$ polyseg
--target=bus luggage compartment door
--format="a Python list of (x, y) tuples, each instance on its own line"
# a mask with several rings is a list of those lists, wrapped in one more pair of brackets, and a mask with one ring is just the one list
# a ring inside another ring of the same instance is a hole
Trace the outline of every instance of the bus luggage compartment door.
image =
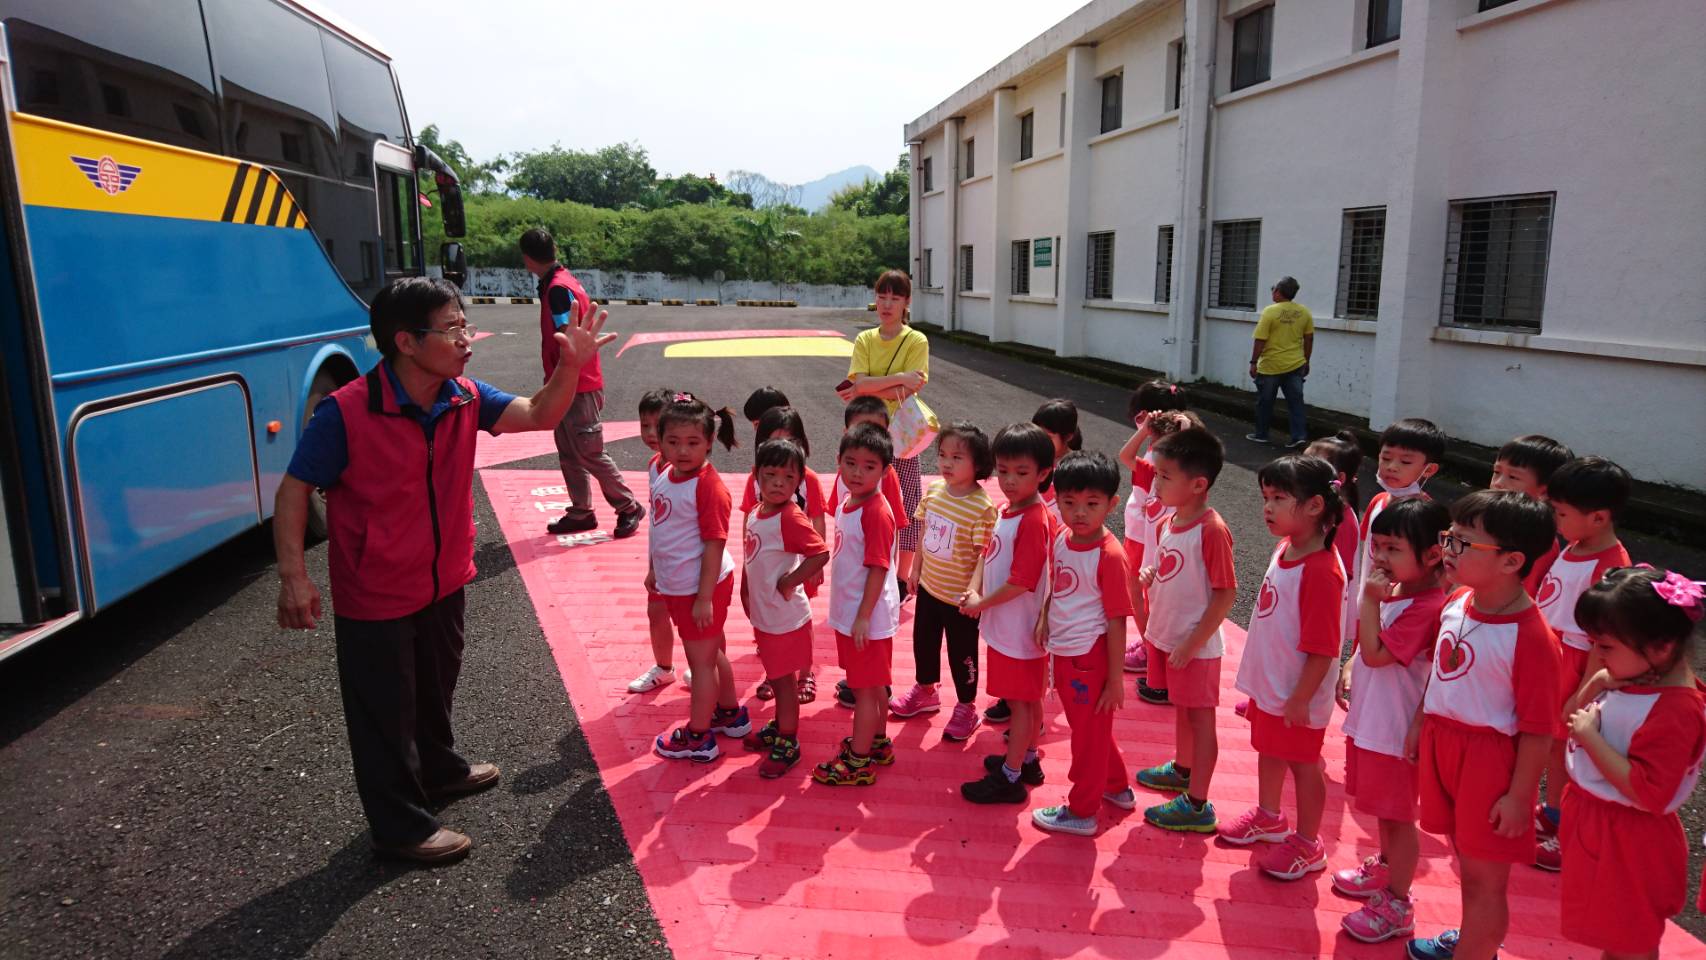
[(250, 403), (245, 385), (233, 375), (113, 398), (84, 408), (72, 418), (70, 447), (90, 612), (100, 609), (260, 522), (261, 517)]

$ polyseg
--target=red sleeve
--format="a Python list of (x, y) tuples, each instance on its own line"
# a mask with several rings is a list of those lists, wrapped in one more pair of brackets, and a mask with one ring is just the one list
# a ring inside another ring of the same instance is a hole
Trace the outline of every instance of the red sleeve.
[(756, 487), (758, 482), (756, 473), (749, 475), (743, 487), (743, 495), (739, 507), (740, 512), (745, 513), (752, 509), (757, 503)]
[(1530, 607), (1528, 616), (1519, 624), (1512, 670), (1512, 678), (1519, 733), (1554, 737), (1565, 695), (1562, 684), (1561, 644), (1536, 607)]
[(1671, 803), (1689, 771), (1699, 762), (1706, 743), (1706, 714), (1699, 695), (1691, 690), (1662, 694), (1646, 720), (1632, 737), (1626, 757), (1630, 764), (1630, 785), (1636, 801), (1648, 811), (1662, 811)]
[(1027, 590), (1034, 590), (1040, 581), (1047, 560), (1051, 531), (1044, 511), (1033, 508), (1025, 512), (1020, 521), (1013, 546), (1014, 554), (1007, 582)]
[(1370, 536), (1370, 528), (1375, 515), (1382, 510), (1390, 499), (1390, 495), (1382, 491), (1371, 499), (1370, 503), (1359, 521), (1359, 536), (1361, 540), (1368, 540)]
[(1611, 570), (1632, 565), (1631, 557), (1620, 542), (1602, 558), (1596, 565), (1593, 575), (1593, 582), (1596, 583), (1601, 579)]
[[(1551, 567), (1561, 553), (1561, 547), (1559, 542), (1555, 537), (1548, 551), (1535, 561), (1527, 576), (1523, 578), (1523, 584), (1525, 591), (1532, 597), (1537, 597), (1545, 578)], [(1595, 580), (1599, 578), (1596, 569)]]
[(1109, 620), (1135, 615), (1127, 584), (1128, 570), (1125, 554), (1117, 540), (1110, 535), (1102, 543), (1097, 574), (1105, 615)]
[(1218, 514), (1205, 518), (1201, 538), (1202, 552), (1207, 571), (1210, 589), (1235, 589), (1237, 585), (1233, 557), (1233, 542), (1230, 532)]
[(830, 551), (823, 539), (812, 526), (809, 520), (797, 506), (790, 504), (781, 514), (780, 525), (783, 551), (805, 557), (816, 556)]
[(897, 530), (906, 527), (910, 522), (905, 513), (898, 475), (891, 465), (885, 472), (881, 485), (881, 491), (889, 504), (891, 516)]
[(807, 469), (805, 477), (806, 498), (805, 513), (808, 519), (826, 516), (827, 511), (821, 478), (811, 470)]
[(1305, 561), (1299, 582), (1300, 635), (1298, 649), (1305, 654), (1338, 657), (1341, 651), (1345, 578), (1328, 549), (1311, 554)]
[(1438, 635), (1443, 596), (1437, 591), (1411, 601), (1391, 625), (1381, 630), (1379, 635), (1381, 644), (1391, 653), (1398, 663), (1408, 667), (1418, 657), (1430, 651)]
[(700, 475), (696, 488), (696, 504), (701, 540), (727, 540), (732, 512), (732, 499), (730, 493), (715, 470), (708, 470)]
[(1360, 538), (1360, 523), (1353, 509), (1347, 506), (1336, 530), (1333, 545), (1348, 576), (1356, 569), (1356, 553)]
[(1131, 472), (1131, 480), (1133, 488), (1147, 493), (1152, 490), (1155, 473), (1155, 467), (1147, 461), (1140, 458), (1135, 463)]
[(888, 569), (893, 561), (892, 556), (896, 532), (893, 517), (884, 510), (882, 502), (868, 501), (861, 509), (861, 524), (865, 545), (863, 565), (868, 568)]

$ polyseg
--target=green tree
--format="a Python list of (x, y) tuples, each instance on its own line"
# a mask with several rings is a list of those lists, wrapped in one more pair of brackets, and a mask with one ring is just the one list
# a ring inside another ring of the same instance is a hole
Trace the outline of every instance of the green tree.
[(760, 279), (775, 281), (782, 279), (775, 268), (778, 257), (803, 237), (802, 231), (786, 226), (786, 216), (773, 207), (750, 215), (742, 216), (737, 220), (756, 253), (762, 271), (756, 275)]
[(501, 176), (507, 167), (507, 162), (501, 157), (483, 163), (475, 162), (459, 141), (444, 139), (437, 124), (429, 124), (417, 134), (416, 140), (446, 162), (456, 174), (465, 194), (490, 193), (499, 191), (502, 187)]
[(646, 150), (639, 145), (623, 143), (606, 147), (594, 152), (566, 150), (557, 144), (545, 151), (515, 154), (510, 160), (509, 188), (518, 194), (544, 200), (568, 201), (612, 209), (640, 203), (655, 186), (656, 172), (649, 163)]
[(833, 208), (850, 211), (860, 216), (908, 215), (910, 200), (910, 185), (909, 154), (902, 153), (895, 168), (880, 179), (867, 179), (860, 184), (848, 185), (832, 195), (830, 203)]

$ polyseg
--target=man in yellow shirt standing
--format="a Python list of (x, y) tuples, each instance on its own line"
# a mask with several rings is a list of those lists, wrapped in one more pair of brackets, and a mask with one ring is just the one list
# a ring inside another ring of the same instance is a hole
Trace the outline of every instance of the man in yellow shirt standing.
[(1314, 333), (1312, 315), (1308, 309), (1293, 302), (1300, 286), (1294, 278), (1287, 276), (1280, 279), (1271, 289), (1273, 304), (1264, 309), (1255, 330), (1249, 371), (1257, 387), (1257, 400), (1255, 430), (1245, 438), (1261, 444), (1270, 443), (1269, 430), (1276, 393), (1283, 390), (1289, 410), (1289, 449), (1301, 448), (1307, 444), (1303, 386), (1308, 373)]

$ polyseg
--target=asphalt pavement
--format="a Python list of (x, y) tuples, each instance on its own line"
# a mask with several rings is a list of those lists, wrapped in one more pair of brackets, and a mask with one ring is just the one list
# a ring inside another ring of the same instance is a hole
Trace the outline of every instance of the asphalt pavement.
[[(475, 483), (478, 579), (468, 588), (467, 651), (455, 708), (459, 745), (471, 759), (497, 761), (505, 772), (499, 788), (446, 807), (443, 822), (474, 836), (476, 847), (465, 863), (438, 869), (411, 869), (373, 859), (349, 768), (329, 622), (313, 633), (288, 633), (275, 627), (276, 578), (268, 529), (254, 531), (83, 624), (0, 666), (0, 957), (656, 957), (669, 951), (482, 485)], [(752, 388), (773, 383), (805, 416), (814, 470), (830, 471), (842, 413), (832, 388), (846, 372), (838, 358), (664, 359), (662, 345), (642, 345), (613, 358), (629, 333), (760, 328), (823, 328), (851, 334), (874, 321), (868, 313), (803, 309), (613, 307), (610, 328), (624, 335), (606, 354), (607, 420), (632, 420), (639, 395), (655, 385), (685, 390), (737, 411)], [(1025, 419), (1047, 398), (1071, 397), (1081, 408), (1086, 448), (1114, 453), (1127, 437), (1125, 391), (959, 344), (934, 343), (927, 399), (944, 418), (969, 417), (988, 431)], [(1241, 586), (1232, 618), (1245, 623), (1273, 542), (1262, 524), (1254, 471), (1276, 452), (1241, 440), (1249, 425), (1212, 416), (1204, 418), (1227, 443), (1229, 459), (1210, 500), (1233, 528)], [(520, 393), (539, 385), (537, 306), (470, 307), (470, 320), (497, 335), (478, 341), (468, 374)], [(715, 453), (716, 468), (732, 479), (748, 470), (751, 431), (742, 424), (742, 448)], [(650, 454), (635, 438), (608, 445), (619, 467), (640, 471)], [(1706, 552), (1654, 542), (1649, 552), (1706, 569)], [(1698, 883), (1702, 796), (1685, 807)], [(326, 590), (324, 545), (309, 550), (309, 573)], [(505, 465), (550, 470), (554, 456)], [(638, 585), (586, 584), (588, 596)], [(1683, 922), (1699, 936), (1706, 926), (1692, 909)]]

